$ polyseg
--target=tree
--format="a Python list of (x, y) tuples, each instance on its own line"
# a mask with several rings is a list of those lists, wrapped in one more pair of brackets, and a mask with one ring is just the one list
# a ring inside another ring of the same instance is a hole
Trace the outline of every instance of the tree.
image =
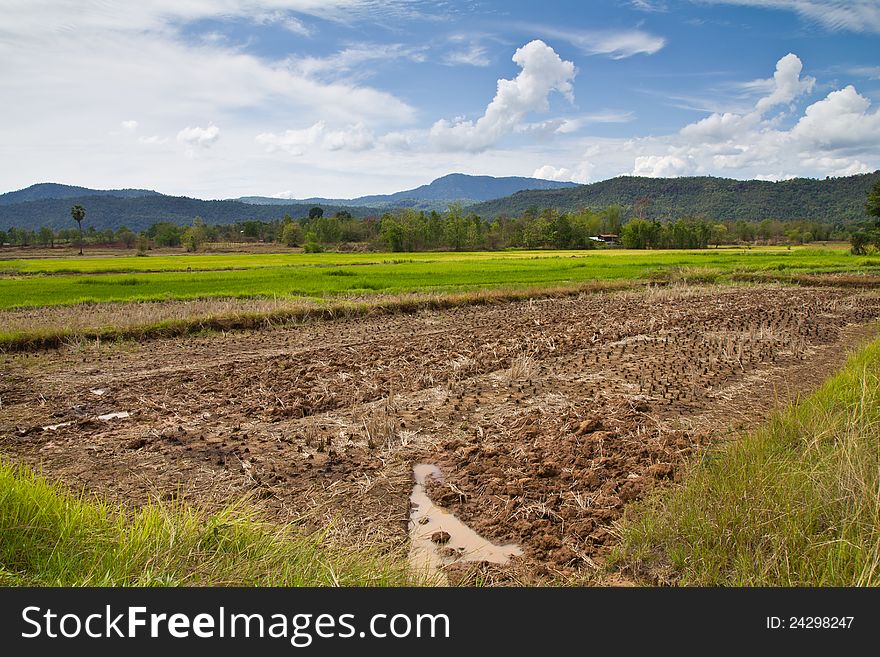
[(156, 223), (150, 226), (146, 232), (146, 236), (154, 241), (156, 246), (161, 247), (175, 247), (181, 245), (182, 229), (175, 224), (166, 221)]
[(875, 223), (880, 224), (880, 181), (879, 179), (868, 193), (865, 208), (868, 215), (872, 217), (876, 217)]
[(310, 209), (308, 214), (309, 220), (314, 220), (319, 218), (323, 216), (323, 208), (316, 206)]
[(46, 246), (54, 246), (54, 233), (51, 228), (44, 226), (40, 228), (38, 234), (38, 238), (41, 245)]
[(137, 235), (125, 226), (121, 226), (116, 233), (116, 237), (126, 248), (130, 249), (135, 246), (137, 239)]
[(82, 232), (82, 221), (84, 220), (86, 213), (83, 206), (76, 204), (71, 209), (71, 215), (74, 221), (76, 221), (79, 227), (79, 255), (83, 255), (82, 244), (83, 239)]
[(875, 218), (872, 226), (867, 226), (863, 229), (853, 234), (851, 239), (852, 253), (856, 255), (862, 255), (866, 254), (868, 245), (872, 245), (876, 248), (880, 248), (880, 181), (879, 179), (868, 193), (865, 205), (865, 209), (867, 216)]
[(193, 221), (193, 225), (184, 231), (181, 239), (188, 252), (196, 252), (208, 238), (206, 227), (201, 217), (196, 216)]
[(285, 224), (281, 234), (281, 242), (288, 247), (295, 247), (302, 243), (303, 239), (303, 232), (301, 226), (297, 223), (292, 221)]

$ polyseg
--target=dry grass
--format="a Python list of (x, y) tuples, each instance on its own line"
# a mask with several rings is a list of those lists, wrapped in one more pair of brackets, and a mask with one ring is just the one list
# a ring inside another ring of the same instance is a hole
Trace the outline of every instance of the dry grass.
[(167, 338), (209, 331), (248, 330), (278, 327), (311, 319), (326, 320), (348, 317), (410, 313), (426, 310), (439, 310), (471, 305), (483, 305), (537, 298), (563, 298), (589, 293), (618, 291), (643, 286), (644, 282), (622, 281), (595, 281), (576, 285), (482, 290), (460, 293), (414, 293), (338, 299), (328, 302), (299, 298), (292, 300), (265, 300), (209, 299), (186, 302), (181, 301), (84, 304), (28, 310), (0, 311), (0, 351), (25, 351), (60, 347), (72, 341), (102, 339), (106, 340)]

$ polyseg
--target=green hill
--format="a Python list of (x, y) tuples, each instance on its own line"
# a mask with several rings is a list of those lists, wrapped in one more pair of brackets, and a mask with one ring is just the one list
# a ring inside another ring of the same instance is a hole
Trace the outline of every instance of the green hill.
[(162, 196), (158, 192), (142, 189), (129, 189), (99, 190), (55, 183), (38, 183), (23, 189), (0, 194), (0, 205), (8, 205), (26, 202), (54, 199), (62, 199), (92, 196), (106, 196), (124, 198), (135, 198), (149, 196)]
[[(199, 216), (210, 224), (228, 224), (250, 220), (270, 220), (279, 219), (288, 214), (295, 218), (307, 216), (311, 205), (258, 205), (228, 200), (204, 200), (182, 197), (157, 195), (132, 198), (112, 196), (87, 196), (47, 199), (11, 204), (0, 204), (0, 231), (13, 227), (34, 230), (46, 226), (56, 229), (74, 226), (70, 214), (71, 205), (78, 204), (84, 206), (87, 212), (84, 227), (92, 226), (99, 230), (124, 226), (136, 231), (141, 231), (158, 222), (165, 221), (181, 225), (190, 225), (194, 217)], [(378, 214), (376, 210), (371, 208), (322, 206), (325, 214), (331, 215), (340, 210), (349, 211), (355, 218)]]
[(614, 204), (622, 206), (625, 218), (633, 215), (636, 206), (640, 205), (646, 218), (665, 219), (687, 217), (700, 217), (713, 220), (744, 220), (753, 221), (767, 219), (791, 220), (802, 219), (836, 224), (857, 221), (865, 217), (864, 205), (867, 191), (880, 179), (880, 170), (873, 173), (821, 180), (801, 178), (777, 182), (747, 181), (710, 177), (656, 178), (624, 176), (570, 189), (521, 191), (510, 196), (474, 205), (467, 209), (487, 219), (502, 215), (519, 216), (531, 208), (538, 209), (551, 208), (568, 211), (584, 208), (598, 210)]

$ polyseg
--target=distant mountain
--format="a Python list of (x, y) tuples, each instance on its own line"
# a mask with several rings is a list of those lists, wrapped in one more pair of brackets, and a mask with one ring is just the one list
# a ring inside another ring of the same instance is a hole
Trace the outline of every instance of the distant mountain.
[(7, 205), (24, 202), (52, 199), (64, 199), (93, 196), (108, 196), (120, 198), (133, 198), (151, 196), (161, 196), (161, 194), (152, 190), (134, 189), (98, 190), (54, 183), (39, 183), (20, 190), (0, 194), (0, 205)]
[[(389, 195), (367, 196), (349, 200), (317, 199), (300, 200), (264, 199), (265, 203), (249, 203), (237, 200), (212, 201), (163, 195), (149, 190), (94, 190), (47, 183), (0, 195), (0, 230), (14, 226), (26, 229), (71, 227), (70, 207), (78, 203), (86, 208), (84, 227), (115, 228), (125, 225), (138, 232), (161, 220), (188, 226), (197, 215), (209, 223), (225, 224), (249, 220), (273, 220), (288, 214), (295, 218), (307, 216), (310, 208), (318, 204), (328, 216), (344, 209), (359, 218), (381, 214), (386, 208), (409, 207), (424, 209), (424, 204), (437, 204), (435, 209), (445, 209), (447, 202), (478, 198), (523, 185), (564, 186), (558, 189), (532, 189), (468, 206), (468, 210), (489, 220), (501, 214), (519, 216), (529, 209), (553, 208), (569, 211), (584, 207), (599, 210), (615, 203), (622, 206), (624, 219), (631, 217), (637, 204), (648, 218), (667, 219), (693, 216), (714, 220), (808, 219), (839, 225), (865, 219), (864, 205), (867, 191), (880, 179), (880, 170), (870, 174), (820, 180), (803, 178), (778, 182), (746, 181), (709, 177), (662, 178), (620, 177), (588, 185), (576, 185), (525, 178), (498, 178), (453, 174), (416, 189)], [(81, 195), (69, 195), (75, 190), (82, 190)]]
[(710, 177), (652, 178), (624, 176), (570, 189), (519, 192), (507, 197), (492, 200), (471, 206), (468, 210), (488, 219), (504, 214), (517, 217), (530, 208), (553, 208), (563, 211), (571, 211), (580, 208), (601, 209), (613, 204), (622, 205), (624, 218), (632, 216), (634, 208), (639, 203), (648, 218), (665, 219), (685, 217), (699, 217), (715, 220), (807, 219), (835, 224), (857, 221), (865, 218), (864, 206), (867, 192), (880, 178), (879, 170), (872, 173), (845, 177), (820, 179), (799, 178), (777, 182), (751, 180), (747, 181)]
[[(28, 229), (36, 229), (42, 226), (48, 226), (54, 229), (74, 226), (70, 213), (71, 205), (80, 204), (87, 210), (83, 228), (93, 227), (98, 230), (110, 228), (117, 229), (123, 225), (140, 232), (156, 222), (167, 221), (180, 225), (190, 225), (194, 217), (199, 216), (210, 224), (226, 224), (256, 219), (264, 221), (278, 219), (289, 213), (294, 218), (307, 216), (311, 205), (256, 205), (230, 200), (205, 200), (157, 194), (130, 198), (98, 195), (38, 200), (12, 204), (0, 204), (0, 231), (12, 226)], [(332, 206), (321, 206), (326, 214), (331, 215), (338, 211), (346, 210), (356, 217), (365, 217), (377, 212), (372, 208)]]
[(429, 184), (412, 189), (385, 195), (372, 195), (349, 199), (312, 198), (295, 200), (261, 197), (243, 197), (237, 200), (250, 203), (285, 205), (295, 203), (326, 204), (373, 207), (379, 209), (406, 207), (428, 210), (445, 210), (449, 203), (458, 202), (466, 205), (507, 196), (523, 190), (551, 190), (577, 187), (576, 183), (552, 181), (525, 177), (507, 177), (477, 176), (455, 173), (436, 179)]

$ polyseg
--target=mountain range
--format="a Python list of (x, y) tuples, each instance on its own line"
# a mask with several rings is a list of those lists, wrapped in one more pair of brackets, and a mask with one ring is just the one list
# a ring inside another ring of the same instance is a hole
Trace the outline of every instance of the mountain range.
[(206, 200), (166, 195), (150, 190), (100, 190), (50, 183), (40, 183), (21, 190), (0, 194), (0, 230), (13, 226), (34, 229), (45, 225), (56, 229), (70, 226), (70, 205), (82, 204), (87, 210), (86, 225), (99, 229), (127, 227), (138, 232), (159, 221), (168, 221), (182, 225), (189, 225), (195, 216), (199, 216), (209, 223), (231, 223), (254, 219), (266, 221), (279, 218), (286, 214), (296, 217), (306, 216), (311, 208), (318, 204), (328, 216), (343, 210), (358, 218), (377, 215), (389, 209), (407, 207), (423, 210), (445, 210), (450, 203), (456, 202), (465, 205), (506, 196), (517, 191), (532, 189), (559, 189), (575, 187), (575, 184), (520, 177), (471, 176), (463, 174), (449, 174), (421, 187), (392, 194), (368, 196), (355, 199), (282, 199), (256, 196), (224, 200)]
[(301, 203), (327, 205), (359, 206), (383, 209), (408, 207), (420, 210), (445, 210), (450, 203), (456, 202), (465, 205), (501, 198), (525, 190), (548, 190), (565, 189), (577, 187), (577, 183), (552, 181), (525, 177), (506, 177), (476, 176), (454, 173), (436, 179), (430, 183), (416, 188), (385, 195), (372, 195), (349, 199), (310, 198), (298, 200), (283, 199), (266, 197), (242, 197), (236, 200), (256, 204), (274, 204), (281, 205)]
[(650, 178), (624, 176), (586, 185), (579, 185), (528, 178), (500, 178), (451, 174), (414, 189), (386, 195), (365, 196), (354, 199), (285, 199), (253, 197), (225, 200), (207, 200), (167, 195), (144, 189), (98, 190), (46, 182), (0, 195), (0, 230), (14, 226), (33, 230), (45, 225), (56, 229), (71, 226), (70, 207), (78, 203), (86, 208), (85, 226), (116, 229), (124, 225), (137, 232), (160, 220), (188, 226), (197, 215), (209, 223), (231, 223), (249, 220), (273, 220), (288, 214), (296, 218), (308, 215), (310, 208), (319, 205), (327, 216), (344, 210), (356, 217), (376, 216), (392, 208), (443, 209), (453, 201), (467, 206), (467, 210), (489, 220), (499, 215), (518, 216), (527, 211), (554, 208), (565, 212), (587, 207), (596, 211), (614, 204), (621, 206), (624, 219), (638, 213), (651, 218), (664, 219), (693, 216), (713, 220), (803, 219), (841, 225), (863, 219), (866, 193), (880, 178), (880, 171), (866, 174), (820, 180), (804, 178), (775, 182), (708, 177)]

